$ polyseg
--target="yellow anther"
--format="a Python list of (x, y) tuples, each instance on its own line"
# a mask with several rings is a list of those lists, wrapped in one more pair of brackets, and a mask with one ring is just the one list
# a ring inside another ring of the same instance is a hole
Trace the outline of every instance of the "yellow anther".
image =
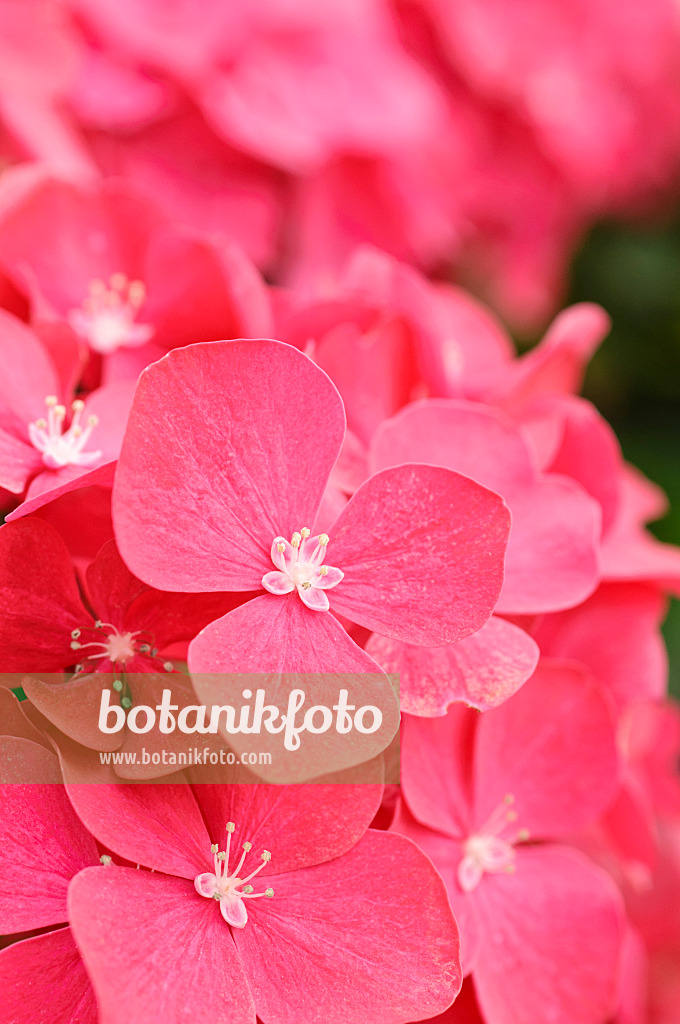
[(281, 542), (277, 543), (277, 550), (280, 554), (285, 552), (285, 544)]
[(308, 581), (306, 581), (301, 584), (302, 588), (306, 590), (310, 588), (312, 584)]
[(322, 565), (319, 570), (319, 575), (324, 576), (328, 574), (328, 567), (324, 565)]
[(329, 537), (325, 534), (321, 534), (319, 537), (319, 541), (318, 542), (321, 547), (324, 547), (328, 545), (329, 541)]
[(66, 411), (65, 406), (61, 405), (55, 405), (54, 408), (54, 413), (57, 418), (62, 419), (66, 416)]
[(299, 547), (302, 539), (301, 534), (295, 531), (291, 539), (291, 543), (292, 547), (297, 548)]
[(93, 427), (97, 425), (99, 421), (97, 415), (93, 414), (88, 417), (88, 426)]
[(71, 408), (74, 413), (84, 410), (84, 401), (80, 399), (77, 399), (72, 402)]
[(53, 395), (46, 396), (45, 402), (46, 406), (51, 407), (56, 406), (58, 401), (57, 396)]
[(310, 535), (311, 532), (309, 528), (304, 527), (301, 531), (301, 535), (303, 539), (307, 539)]

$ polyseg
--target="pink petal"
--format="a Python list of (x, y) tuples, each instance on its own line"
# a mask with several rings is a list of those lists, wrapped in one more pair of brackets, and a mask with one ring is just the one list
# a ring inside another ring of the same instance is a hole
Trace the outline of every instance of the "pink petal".
[[(271, 569), (270, 548), (273, 537), (312, 526), (344, 432), (344, 417), (340, 400), (331, 382), (307, 357), (291, 347), (273, 341), (238, 341), (195, 345), (176, 350), (144, 372), (139, 381), (118, 468), (113, 502), (116, 537), (124, 560), (135, 574), (159, 589), (192, 591), (259, 589), (263, 574)], [(318, 432), (319, 410), (323, 410), (324, 426), (322, 437)]]
[(475, 783), (475, 824), (479, 828), (509, 793), (514, 797), (513, 810), (517, 812), (517, 829), (528, 829), (532, 839), (565, 835), (594, 820), (605, 810), (616, 790), (619, 763), (611, 704), (586, 671), (573, 664), (541, 662), (532, 678), (504, 705), (486, 713), (479, 721), (474, 761)]
[(474, 971), (475, 987), (482, 1015), (496, 1024), (521, 1024), (534, 1018), (537, 1006), (555, 1024), (599, 1024), (613, 1012), (616, 995), (623, 920), (620, 896), (607, 875), (575, 851), (554, 845), (518, 849), (516, 871), (511, 875), (487, 875), (469, 898), (474, 900), (482, 942)]
[(498, 598), (503, 578), (503, 562), (509, 527), (509, 514), (501, 498), (465, 477), (436, 466), (406, 465), (376, 473), (355, 493), (330, 532), (329, 559), (346, 574), (331, 596), (332, 610), (380, 634), (425, 646), (439, 646), (459, 640), (480, 628), (489, 617)]
[(240, 929), (244, 928), (248, 921), (248, 915), (245, 902), (237, 893), (229, 893), (220, 900), (220, 912), (225, 921), (231, 926)]
[(183, 784), (145, 785), (91, 785), (78, 783), (67, 785), (69, 797), (80, 819), (99, 841), (112, 851), (130, 862), (189, 879), (206, 870), (212, 863), (210, 852), (211, 842), (190, 788)]
[(602, 583), (592, 597), (576, 608), (540, 618), (532, 632), (544, 655), (553, 658), (578, 661), (589, 668), (622, 706), (632, 700), (647, 697), (653, 699), (661, 698), (666, 693), (667, 655), (660, 630), (661, 623), (666, 613), (666, 602), (657, 589), (649, 585), (634, 583)]
[(295, 585), (288, 574), (280, 571), (275, 570), (263, 575), (262, 584), (268, 592), (277, 595), (283, 595), (291, 592), (295, 589)]
[(620, 447), (614, 431), (591, 404), (581, 399), (570, 396), (561, 400), (547, 401), (541, 404), (541, 411), (554, 416), (560, 421), (561, 437), (559, 447), (549, 466), (551, 472), (565, 475), (579, 482), (588, 493), (598, 501), (603, 513), (603, 530), (605, 534), (617, 516), (620, 500), (620, 479), (623, 464)]
[[(73, 881), (69, 894), (69, 911), (73, 930), (95, 990), (100, 1010), (100, 1024), (182, 1024), (190, 1020), (226, 1021), (230, 1024), (255, 1024), (255, 1011), (246, 978), (228, 928), (215, 902), (201, 898), (194, 890), (193, 882), (129, 868), (108, 866), (81, 872)], [(153, 951), (153, 968), (149, 970), (149, 950)]]
[(70, 928), (63, 928), (13, 944), (0, 952), (0, 987), (6, 1019), (16, 1024), (97, 1024), (98, 1018), (94, 994), (81, 957), (75, 944)]
[(198, 785), (195, 792), (212, 840), (223, 847), (226, 822), (233, 821), (237, 827), (232, 840), (239, 844), (246, 840), (252, 843), (254, 859), (258, 859), (263, 848), (273, 855), (269, 867), (262, 872), (263, 885), (271, 873), (280, 874), (310, 867), (341, 856), (353, 848), (364, 834), (379, 805), (382, 793), (382, 785), (352, 785), (340, 784), (295, 786), (245, 785)]
[(22, 686), (30, 703), (50, 722), (66, 735), (79, 743), (96, 750), (111, 751), (120, 749), (124, 737), (122, 733), (105, 734), (100, 731), (98, 723), (102, 691), (111, 689), (112, 675), (93, 674), (80, 676), (70, 680), (60, 677), (54, 682), (31, 676), (23, 677)]
[[(296, 593), (283, 596), (265, 595), (243, 605), (203, 629), (190, 645), (188, 659), (194, 686), (200, 701), (208, 706), (241, 703), (243, 687), (260, 688), (285, 712), (291, 690), (301, 688), (307, 697), (301, 713), (317, 703), (331, 708), (337, 703), (340, 688), (348, 689), (348, 702), (358, 708), (368, 704), (379, 707), (383, 717), (381, 728), (367, 736), (354, 731), (344, 736), (333, 729), (316, 735), (306, 733), (298, 751), (285, 751), (281, 734), (271, 735), (263, 729), (257, 736), (257, 751), (272, 753), (271, 767), (258, 766), (263, 779), (274, 782), (302, 781), (368, 761), (386, 748), (398, 728), (398, 701), (389, 680), (374, 661), (354, 643), (334, 616), (307, 609)], [(253, 737), (239, 733), (228, 736), (227, 741), (235, 752), (254, 750)]]
[(314, 573), (312, 579), (314, 588), (325, 590), (334, 588), (344, 577), (344, 573), (339, 569), (329, 565), (323, 575), (318, 571)]
[(328, 611), (329, 607), (329, 601), (328, 597), (323, 590), (312, 587), (308, 588), (298, 587), (298, 594), (304, 605), (313, 611), (320, 612)]
[(16, 495), (22, 494), (26, 487), (32, 475), (43, 467), (42, 457), (35, 448), (0, 428), (0, 486)]
[[(0, 785), (0, 808), (4, 830), (0, 853), (0, 910), (4, 933), (26, 931), (64, 922), (67, 918), (66, 895), (69, 881), (80, 869), (98, 862), (97, 846), (75, 814), (62, 785), (56, 782), (58, 767), (54, 755), (43, 747), (22, 738), (3, 737), (2, 759), (5, 763), (10, 755), (23, 756), (27, 783), (11, 782)], [(30, 781), (44, 776), (45, 771), (53, 772), (50, 782), (43, 784)]]
[(374, 442), (373, 463), (377, 468), (411, 460), (448, 467), (499, 493), (507, 502), (513, 515), (505, 565), (505, 581), (496, 611), (504, 613), (532, 613), (552, 611), (578, 604), (591, 594), (599, 579), (597, 551), (600, 537), (600, 508), (576, 483), (559, 476), (538, 475), (533, 465), (531, 454), (519, 429), (496, 411), (467, 402), (429, 400), (412, 405), (383, 425)]
[[(412, 336), (404, 322), (395, 317), (384, 317), (367, 328), (343, 316), (339, 323), (320, 336), (314, 350), (314, 358), (318, 365), (327, 372), (338, 388), (345, 404), (349, 427), (359, 439), (367, 443), (382, 421), (393, 414), (409, 400), (416, 375)], [(307, 323), (301, 316), (296, 326), (299, 331)], [(316, 336), (313, 331), (307, 330), (304, 340)]]
[(550, 327), (541, 343), (521, 358), (510, 364), (508, 376), (494, 396), (494, 402), (513, 414), (520, 414), (532, 401), (547, 395), (579, 392), (586, 367), (592, 355), (610, 329), (610, 319), (602, 307), (589, 303), (579, 303), (561, 312)]
[(120, 556), (114, 540), (109, 540), (98, 552), (94, 561), (88, 568), (86, 575), (86, 582), (89, 599), (99, 619), (114, 624), (120, 629), (125, 612), (130, 604), (148, 589), (146, 585), (132, 575)]
[(13, 737), (22, 737), (49, 748), (48, 742), (31, 722), (24, 712), (25, 701), (20, 702), (13, 692), (0, 686), (0, 719), (3, 731), (7, 735)]
[(59, 534), (48, 524), (36, 519), (26, 520), (5, 524), (0, 530), (0, 621), (3, 640), (0, 656), (0, 667), (4, 672), (58, 671), (73, 663), (75, 656), (70, 648), (71, 630), (89, 625), (92, 620), (81, 601), (70, 556)]
[(580, 604), (592, 594), (600, 580), (599, 542), (601, 530), (600, 506), (583, 491), (581, 487), (566, 477), (549, 475), (540, 478), (534, 487), (521, 492), (509, 499), (513, 522), (506, 563), (506, 583), (496, 609), (499, 613), (530, 614), (560, 610)]
[(226, 338), (269, 336), (272, 330), (267, 290), (259, 273), (237, 246), (222, 239), (219, 244), (178, 232), (174, 225), (168, 224), (151, 235), (143, 274), (149, 292), (143, 315), (155, 326), (154, 341), (166, 348)]
[(27, 424), (45, 414), (45, 398), (49, 395), (61, 396), (56, 371), (44, 346), (36, 335), (21, 320), (0, 308), (0, 428), (8, 431), (16, 438), (27, 439)]
[(85, 450), (90, 451), (98, 450), (102, 452), (101, 464), (117, 459), (120, 451), (126, 424), (132, 403), (135, 385), (133, 381), (117, 381), (105, 385), (90, 393), (86, 399), (83, 414), (83, 423), (91, 415), (96, 415), (98, 421)]
[(464, 838), (473, 831), (472, 814), (473, 791), (472, 762), (476, 732), (481, 720), (479, 714), (454, 703), (444, 717), (426, 718), (404, 715), (402, 720), (401, 739), (401, 781), (403, 794), (409, 810), (420, 824), (451, 837)]
[(110, 487), (113, 481), (116, 462), (109, 462), (92, 469), (80, 466), (67, 466), (59, 470), (45, 470), (40, 472), (31, 480), (25, 501), (6, 518), (7, 522), (26, 516), (40, 509), (47, 504), (64, 495), (85, 487), (98, 485)]
[(539, 653), (537, 645), (524, 631), (493, 615), (481, 629), (455, 644), (439, 648), (419, 648), (373, 634), (366, 645), (367, 652), (390, 674), (399, 675), (401, 710), (413, 715), (433, 716), (444, 715), (452, 702), (462, 702), (483, 712), (504, 702), (532, 675), (538, 661)]
[(360, 1019), (382, 1024), (438, 1014), (452, 1002), (461, 987), (457, 929), (446, 900), (444, 885), (427, 858), (410, 840), (392, 834), (369, 831), (351, 853), (314, 868), (271, 878), (274, 898), (249, 901), (249, 925), (233, 935), (248, 978), (259, 1016), (285, 1024), (298, 1024), (308, 1013), (310, 988), (314, 993), (315, 1014), (329, 1024), (354, 1024)]

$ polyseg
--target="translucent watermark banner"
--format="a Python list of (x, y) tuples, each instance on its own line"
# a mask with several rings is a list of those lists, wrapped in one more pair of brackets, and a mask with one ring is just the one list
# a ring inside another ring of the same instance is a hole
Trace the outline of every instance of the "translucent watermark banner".
[[(211, 673), (191, 676), (175, 673), (3, 676), (0, 752), (0, 782), (45, 782), (45, 757), (36, 747), (47, 749), (58, 758), (61, 778), (74, 783), (174, 783), (178, 781), (275, 783), (399, 781), (399, 716), (398, 677), (379, 673)], [(5, 740), (22, 738), (22, 745)]]

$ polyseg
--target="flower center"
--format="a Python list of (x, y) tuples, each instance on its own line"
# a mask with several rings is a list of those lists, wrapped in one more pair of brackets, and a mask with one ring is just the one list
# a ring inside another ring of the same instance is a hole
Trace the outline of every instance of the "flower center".
[(97, 279), (90, 283), (89, 292), (81, 307), (70, 310), (67, 315), (67, 320), (77, 335), (87, 342), (94, 351), (104, 355), (112, 353), (120, 347), (138, 347), (150, 340), (154, 333), (154, 325), (135, 322), (146, 295), (144, 283), (137, 280), (129, 281), (124, 273), (116, 273), (111, 276), (107, 285), (104, 281)]
[(229, 867), (231, 839), (235, 829), (233, 821), (226, 824), (227, 839), (225, 851), (220, 851), (217, 843), (210, 848), (214, 858), (214, 872), (201, 873), (195, 877), (194, 882), (197, 893), (204, 897), (214, 899), (219, 902), (221, 914), (226, 922), (233, 927), (241, 929), (245, 927), (248, 917), (245, 900), (258, 898), (264, 896), (273, 897), (274, 891), (270, 888), (258, 893), (253, 892), (253, 886), (248, 883), (271, 861), (271, 853), (265, 849), (261, 855), (261, 863), (243, 878), (239, 877), (247, 856), (252, 848), (251, 842), (244, 842), (242, 847), (243, 853), (232, 872)]
[(531, 837), (526, 829), (515, 830), (514, 826), (518, 817), (517, 812), (510, 807), (514, 802), (513, 794), (508, 794), (501, 805), (494, 810), (487, 821), (478, 832), (468, 837), (463, 844), (463, 856), (458, 866), (458, 881), (464, 892), (469, 892), (477, 887), (485, 873), (512, 873), (515, 869), (516, 852), (514, 848), (517, 843), (526, 841)]
[(283, 595), (296, 590), (305, 605), (313, 611), (324, 611), (329, 609), (329, 601), (325, 591), (334, 588), (342, 579), (344, 574), (340, 569), (323, 563), (329, 539), (325, 533), (310, 538), (310, 530), (305, 527), (299, 532), (295, 532), (289, 542), (280, 536), (275, 537), (271, 549), (271, 559), (277, 570), (266, 573), (261, 580), (264, 588), (272, 594)]
[(28, 424), (28, 432), (31, 443), (42, 455), (43, 462), (46, 467), (56, 470), (68, 465), (89, 466), (101, 458), (102, 452), (98, 450), (87, 452), (83, 451), (98, 421), (95, 415), (88, 416), (85, 425), (82, 421), (85, 402), (77, 398), (71, 405), (72, 415), (70, 426), (64, 431), (66, 412), (65, 406), (58, 404), (57, 396), (51, 395), (45, 398), (47, 410), (46, 418), (41, 418)]

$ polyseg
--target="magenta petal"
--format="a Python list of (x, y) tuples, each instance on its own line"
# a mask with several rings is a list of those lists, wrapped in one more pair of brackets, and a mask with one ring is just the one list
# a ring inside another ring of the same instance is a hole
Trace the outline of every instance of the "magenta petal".
[[(56, 782), (44, 784), (21, 784), (17, 782), (0, 785), (0, 814), (4, 830), (0, 853), (0, 916), (4, 933), (26, 931), (67, 921), (66, 895), (69, 881), (81, 868), (97, 863), (98, 855), (95, 843), (76, 816), (68, 800), (63, 786)], [(3, 741), (3, 761), (12, 747), (18, 752), (31, 751), (30, 778), (40, 777), (44, 765), (57, 767), (54, 754), (28, 740), (5, 737)]]
[(611, 702), (584, 669), (572, 663), (541, 662), (532, 678), (505, 704), (486, 713), (479, 721), (475, 754), (475, 825), (481, 827), (509, 793), (513, 796), (518, 828), (528, 830), (531, 838), (563, 836), (593, 821), (606, 809), (615, 794), (619, 764)]
[(455, 642), (480, 628), (489, 617), (497, 601), (503, 579), (503, 564), (511, 518), (502, 498), (469, 479), (442, 467), (419, 465), (403, 465), (376, 473), (354, 494), (330, 532), (329, 560), (344, 572), (344, 578), (331, 594), (331, 609), (376, 632), (414, 644), (433, 647)]
[(64, 928), (18, 942), (0, 952), (0, 986), (4, 1019), (13, 1024), (97, 1024), (97, 1009), (93, 990), (70, 928)]
[(532, 675), (538, 661), (539, 651), (534, 640), (518, 627), (493, 615), (481, 629), (455, 644), (437, 648), (423, 648), (409, 645), (374, 634), (367, 643), (366, 650), (388, 673), (398, 675), (401, 708), (411, 715), (431, 716), (445, 715), (448, 705), (460, 701), (483, 712), (504, 702)]
[[(260, 589), (263, 574), (271, 570), (270, 548), (273, 538), (312, 526), (344, 433), (344, 415), (341, 400), (330, 380), (307, 357), (292, 347), (273, 341), (236, 341), (199, 344), (175, 350), (141, 374), (118, 466), (113, 502), (116, 537), (124, 560), (135, 574), (158, 589), (191, 591)], [(318, 422), (322, 411), (325, 430), (319, 435)]]
[(67, 786), (69, 797), (79, 816), (96, 838), (113, 852), (131, 862), (181, 877), (191, 879), (211, 866), (210, 840), (195, 800), (188, 785), (182, 784), (144, 785), (115, 785), (74, 783)]
[(83, 871), (73, 880), (69, 893), (70, 921), (100, 1005), (100, 1024), (184, 1024), (188, 1021), (219, 1021), (228, 1024), (255, 1024), (255, 1012), (249, 988), (227, 924), (223, 920), (216, 902), (198, 896), (192, 882), (128, 868), (109, 866)]
[(356, 1024), (357, 1020), (386, 1024), (432, 1016), (446, 1009), (458, 993), (461, 983), (457, 930), (442, 881), (425, 855), (409, 840), (393, 834), (369, 831), (351, 853), (316, 867), (271, 878), (274, 898), (249, 901), (249, 925), (233, 934), (260, 1018), (280, 1024), (298, 1024), (308, 1018), (310, 991), (314, 993), (314, 1014), (328, 1024)]
[(624, 919), (619, 894), (606, 874), (574, 850), (550, 845), (518, 849), (516, 871), (511, 875), (486, 875), (470, 898), (474, 901), (480, 932), (480, 947), (473, 974), (477, 996), (484, 1019), (499, 1024), (522, 1024), (535, 1019), (536, 1008), (555, 1024), (601, 1024), (614, 1009)]

